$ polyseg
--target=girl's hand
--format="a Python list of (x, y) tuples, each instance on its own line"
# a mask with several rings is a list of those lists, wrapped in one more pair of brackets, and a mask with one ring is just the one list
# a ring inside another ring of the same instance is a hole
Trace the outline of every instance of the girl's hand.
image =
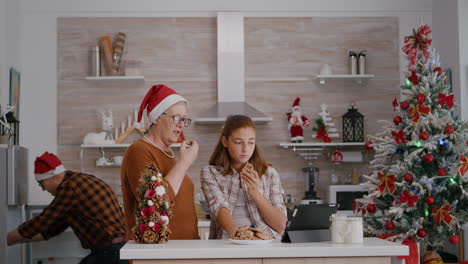
[(255, 170), (251, 169), (246, 169), (241, 172), (241, 179), (245, 184), (247, 188), (247, 192), (251, 195), (253, 196), (253, 195), (257, 194), (258, 190), (258, 186), (260, 181), (260, 179), (257, 172)]

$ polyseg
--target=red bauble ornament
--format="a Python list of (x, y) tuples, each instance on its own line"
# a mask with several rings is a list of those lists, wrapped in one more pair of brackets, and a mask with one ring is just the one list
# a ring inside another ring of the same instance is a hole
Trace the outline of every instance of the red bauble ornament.
[(454, 127), (451, 125), (447, 125), (444, 130), (446, 134), (452, 134), (454, 131)]
[(424, 157), (424, 161), (428, 163), (431, 163), (432, 162), (434, 158), (432, 154), (426, 154)]
[(404, 176), (404, 179), (405, 181), (410, 183), (411, 182), (413, 181), (413, 176), (412, 174), (408, 172), (408, 174), (407, 172)]
[(375, 213), (376, 209), (375, 205), (371, 204), (370, 203), (367, 207), (367, 211), (370, 213)]
[(435, 201), (434, 197), (433, 197), (429, 195), (429, 196), (426, 197), (425, 201), (428, 205), (432, 205)]
[(398, 125), (402, 122), (402, 118), (399, 116), (395, 116), (397, 117), (394, 117), (393, 122), (396, 124), (394, 125)]
[(340, 164), (342, 162), (343, 158), (343, 154), (341, 152), (337, 151), (333, 153), (332, 158), (332, 162), (336, 164)]
[(449, 238), (449, 242), (452, 244), (458, 244), (459, 242), (459, 237), (456, 235), (451, 235)]
[(437, 171), (438, 176), (446, 176), (447, 174), (447, 172), (445, 168), (439, 168)]
[(406, 101), (404, 101), (400, 103), (400, 108), (404, 110), (407, 110), (409, 107), (409, 103)]
[(427, 231), (424, 229), (420, 229), (417, 231), (417, 235), (422, 238), (423, 238), (427, 235)]
[(434, 72), (437, 72), (438, 75), (441, 75), (443, 71), (442, 68), (438, 67), (436, 67), (435, 69), (434, 67)]
[(388, 230), (393, 230), (394, 228), (394, 223), (391, 221), (387, 221), (385, 225), (385, 228)]
[(367, 150), (371, 150), (374, 148), (370, 145), (374, 144), (370, 141), (368, 141), (365, 143), (365, 147)]
[(419, 138), (422, 140), (427, 140), (429, 136), (430, 135), (426, 132), (424, 131), (419, 134)]

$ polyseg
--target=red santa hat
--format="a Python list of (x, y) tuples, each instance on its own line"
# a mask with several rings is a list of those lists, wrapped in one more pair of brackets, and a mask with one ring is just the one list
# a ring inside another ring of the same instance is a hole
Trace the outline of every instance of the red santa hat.
[(188, 101), (184, 98), (178, 94), (172, 89), (164, 85), (160, 84), (158, 85), (154, 85), (147, 93), (140, 106), (138, 117), (138, 122), (140, 122), (142, 118), (143, 112), (146, 108), (149, 121), (150, 125), (167, 109), (174, 104), (178, 102), (184, 102), (188, 103)]
[(34, 171), (36, 180), (39, 181), (47, 179), (59, 174), (60, 174), (66, 170), (62, 164), (62, 163), (58, 157), (51, 153), (46, 152), (40, 156), (36, 158), (35, 163), (35, 167)]
[(300, 104), (300, 99), (298, 96), (294, 101), (292, 106), (293, 108), (298, 107), (300, 107), (299, 102)]

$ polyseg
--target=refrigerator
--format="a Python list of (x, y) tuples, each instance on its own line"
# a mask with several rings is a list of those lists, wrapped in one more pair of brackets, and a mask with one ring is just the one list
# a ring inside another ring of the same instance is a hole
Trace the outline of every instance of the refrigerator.
[(1, 179), (0, 183), (1, 203), (1, 208), (0, 221), (1, 225), (0, 232), (1, 239), (0, 258), (0, 263), (12, 263), (27, 264), (26, 252), (26, 248), (25, 244), (21, 244), (8, 247), (6, 244), (6, 238), (8, 231), (12, 230), (26, 220), (25, 204), (27, 203), (28, 173), (28, 151), (26, 148), (19, 146), (0, 145), (0, 175)]

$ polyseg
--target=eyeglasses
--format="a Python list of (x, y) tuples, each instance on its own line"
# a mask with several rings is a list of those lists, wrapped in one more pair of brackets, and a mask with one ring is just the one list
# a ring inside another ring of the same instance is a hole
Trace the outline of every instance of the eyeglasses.
[[(188, 127), (191, 123), (192, 120), (189, 118), (185, 118), (181, 116), (176, 114), (177, 115), (173, 115), (169, 116), (173, 119), (174, 124), (177, 125), (183, 122), (184, 126), (184, 127)], [(163, 112), (162, 114), (168, 115), (167, 113)]]

